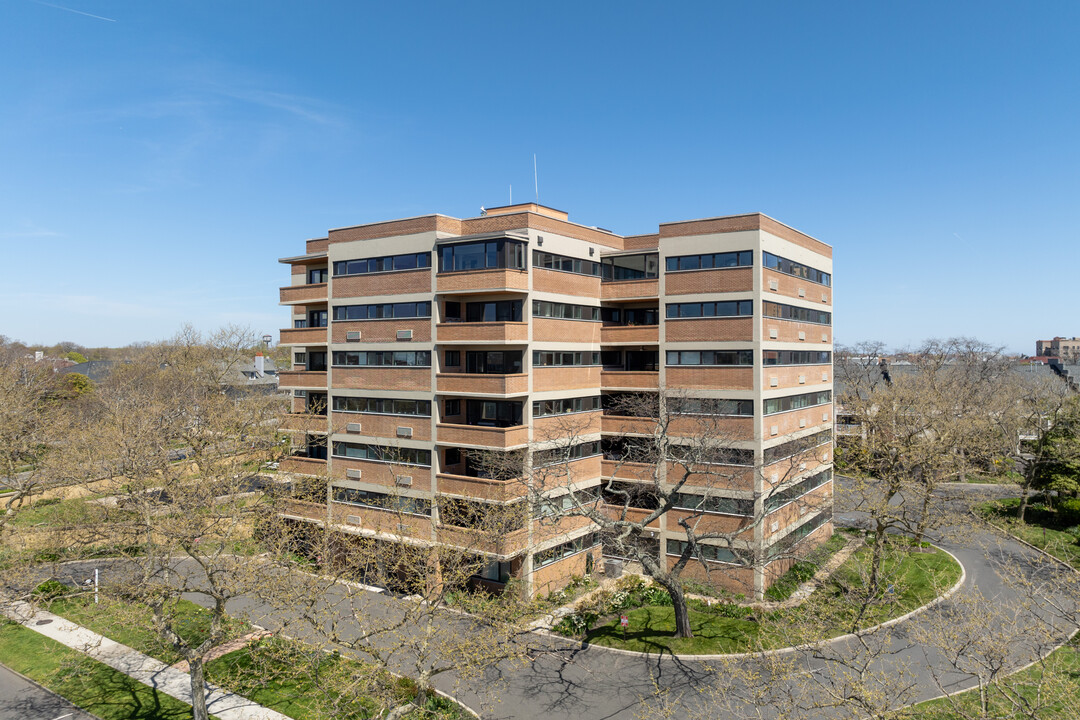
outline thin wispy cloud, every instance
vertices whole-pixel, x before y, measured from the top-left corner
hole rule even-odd
[[[42,0],[31,0],[37,4],[65,11],[108,22],[117,22],[117,20],[93,14],[67,7],[45,2]]]
[[[66,236],[62,233],[39,226],[32,222],[27,221],[22,223],[22,227],[12,230],[0,231],[0,240],[28,239],[49,238],[60,238]]]

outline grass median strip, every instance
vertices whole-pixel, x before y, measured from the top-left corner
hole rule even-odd
[[[42,635],[6,619],[0,618],[0,662],[32,679],[78,706],[105,720],[181,720],[192,717],[190,706],[131,678],[126,675]]]
[[[690,600],[690,620],[694,638],[674,638],[674,609],[667,603],[641,602],[613,613],[601,613],[601,623],[584,634],[584,640],[594,644],[641,652],[670,652],[678,654],[719,654],[774,649],[839,636],[851,631],[853,627],[866,628],[905,614],[926,604],[953,586],[960,578],[963,570],[952,557],[939,550],[924,551],[920,548],[898,548],[885,559],[882,576],[888,579],[879,593],[866,604],[865,612],[859,618],[860,598],[864,592],[870,548],[863,547],[838,569],[829,581],[802,605],[779,610],[761,610],[722,602],[711,605],[695,600]],[[620,614],[628,615],[629,627],[624,631],[620,623]],[[643,599],[660,597],[654,592],[641,595]]]

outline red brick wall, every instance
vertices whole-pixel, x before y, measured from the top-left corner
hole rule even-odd
[[[354,413],[332,412],[332,423],[333,431],[337,433],[346,433],[348,423],[360,423],[362,428],[360,433],[354,433],[358,436],[372,436],[385,439],[389,438],[397,440],[397,427],[408,427],[412,429],[412,440],[427,441],[431,439],[430,418],[406,416],[392,416],[364,413]]]
[[[765,390],[781,388],[801,388],[807,385],[815,385],[830,381],[832,376],[832,365],[803,365],[801,366],[765,366],[762,370],[762,386]],[[777,377],[777,385],[775,388],[770,384],[773,377]],[[805,379],[805,383],[799,383],[800,376]],[[822,380],[823,372],[826,379]]]
[[[333,387],[349,389],[397,390],[430,391],[430,368],[386,367],[366,367],[362,368],[333,368]]]
[[[533,289],[538,291],[592,298],[599,298],[601,281],[596,277],[575,274],[541,268],[534,268],[532,272]]]
[[[565,320],[546,318],[536,318],[533,322],[533,340],[539,342],[572,342],[596,344],[600,342],[601,323],[588,321],[574,320]]]
[[[727,269],[703,270],[666,273],[665,278],[665,289],[667,295],[731,292],[748,292],[753,290],[753,268],[731,268]]]
[[[331,337],[333,343],[343,343],[347,341],[347,331],[360,331],[362,342],[392,342],[407,345],[409,341],[398,341],[396,334],[398,330],[412,330],[412,342],[431,342],[431,323],[429,319],[409,319],[370,320],[358,321],[333,321],[331,327]]]
[[[432,269],[417,270],[357,275],[336,278],[332,279],[332,290],[334,299],[355,298],[364,298],[369,296],[414,293],[428,293],[432,291]]]
[[[599,391],[600,385],[600,374],[601,368],[597,366],[589,366],[587,367],[544,367],[534,368],[532,374],[534,392],[554,390],[574,390],[578,389]]]
[[[693,341],[753,341],[753,319],[749,317],[733,317],[731,318],[711,318],[676,320],[667,320],[665,324],[665,337],[668,342]]]
[[[668,387],[676,387],[694,389],[753,389],[753,367],[706,367],[684,366],[668,366],[666,370],[666,383]]]
[[[799,298],[799,288],[804,291],[803,299],[819,304],[826,309],[831,306],[832,296],[832,288],[811,282],[805,279],[793,277],[768,268],[763,268],[763,282],[762,286],[764,291],[778,294],[794,298]],[[774,280],[777,284],[777,290],[772,290],[770,284]],[[827,299],[822,301],[823,294]]]

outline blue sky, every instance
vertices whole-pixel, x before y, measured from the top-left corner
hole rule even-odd
[[[116,345],[168,337],[186,320],[208,330],[231,321],[276,334],[288,315],[275,303],[289,272],[275,259],[301,252],[304,238],[323,236],[328,228],[434,212],[469,218],[485,205],[532,199],[532,153],[538,156],[541,202],[569,211],[573,220],[627,234],[651,232],[662,222],[759,210],[834,245],[837,342],[879,339],[897,347],[934,336],[969,335],[1031,354],[1035,338],[1080,334],[1075,313],[1080,149],[1079,2],[929,2],[488,3],[3,0],[0,14],[0,333],[27,342]]]

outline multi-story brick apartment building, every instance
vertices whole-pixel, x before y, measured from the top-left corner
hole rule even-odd
[[[1070,338],[1062,337],[1055,337],[1051,340],[1040,340],[1036,342],[1036,356],[1045,356],[1058,358],[1067,363],[1074,363],[1080,359],[1080,338],[1074,337]]]
[[[721,414],[747,467],[730,486],[707,491],[739,501],[714,505],[719,510],[757,516],[740,541],[767,559],[770,547],[817,544],[831,534],[832,300],[830,246],[759,213],[662,224],[656,233],[628,237],[570,222],[566,213],[532,203],[491,209],[471,220],[432,215],[331,230],[327,237],[307,241],[305,254],[280,260],[292,268],[292,283],[281,289],[281,303],[292,308],[292,327],[281,330],[281,343],[292,347],[294,368],[280,373],[280,386],[293,390],[293,415],[287,420],[297,454],[281,465],[284,470],[329,478],[328,508],[293,507],[294,518],[333,523],[340,532],[373,535],[389,542],[454,543],[460,531],[440,517],[441,500],[490,504],[522,500],[521,485],[490,478],[470,450],[506,451],[540,446],[552,438],[567,415],[575,414],[579,430],[571,456],[577,487],[602,485],[619,467],[607,449],[624,437],[648,433],[638,419],[605,414],[605,395],[678,391]],[[483,548],[492,561],[483,577],[494,586],[514,576],[532,594],[551,591],[600,560],[601,547],[590,523],[570,517],[553,524],[531,519]],[[708,557],[722,572],[708,574],[712,582],[760,595],[778,568],[741,566],[722,547]],[[661,517],[656,535],[661,555],[675,548],[686,535]],[[794,445],[816,448],[815,459],[778,473]],[[794,512],[781,501],[804,492],[822,499],[813,512]]]

